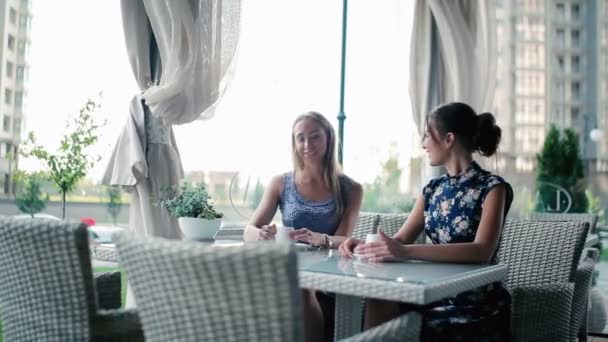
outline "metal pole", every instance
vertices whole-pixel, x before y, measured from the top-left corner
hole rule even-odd
[[[346,46],[347,24],[347,12],[348,0],[343,0],[342,25],[342,35],[341,58],[340,101],[339,113],[337,117],[339,125],[338,128],[338,160],[341,165],[343,165],[343,152],[344,130],[344,121],[346,118],[344,111],[344,102],[345,78]]]

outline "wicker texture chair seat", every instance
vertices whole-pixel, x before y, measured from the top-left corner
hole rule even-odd
[[[191,242],[138,238],[124,232],[116,237],[116,242],[121,262],[125,268],[132,284],[142,322],[145,337],[147,342],[173,341],[178,342],[201,341],[303,341],[301,291],[298,286],[298,277],[296,255],[291,246],[268,243],[258,243],[235,248],[218,248]],[[353,337],[348,341],[390,341],[417,340],[420,328],[420,315],[412,314],[395,320],[359,335]]]
[[[91,266],[87,229],[84,224],[38,219],[17,219],[5,217],[0,219],[0,275],[0,308],[4,341],[55,341],[60,342],[81,341],[143,341],[143,336],[136,311],[102,310],[120,308],[120,274],[102,274],[95,282]]]
[[[503,229],[497,259],[499,263],[508,265],[509,269],[507,283],[512,295],[512,318],[514,341],[533,341],[537,340],[556,341],[571,341],[576,337],[570,324],[575,294],[575,283],[578,264],[584,245],[588,230],[588,222],[567,222],[507,220]]]
[[[586,311],[588,307],[589,299],[588,295],[595,270],[594,266],[597,261],[593,256],[589,261],[587,258],[599,250],[595,249],[581,253],[581,258],[579,262],[579,268],[576,273],[574,283],[575,281],[574,299],[572,309],[571,326],[571,330],[578,333],[579,337],[584,338],[587,336]],[[570,222],[574,221],[585,222],[589,223],[589,234],[597,234],[597,229],[598,215],[589,213],[542,213],[534,212],[529,215],[531,220]],[[596,247],[601,248],[601,245]]]

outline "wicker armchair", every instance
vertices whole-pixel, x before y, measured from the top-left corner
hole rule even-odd
[[[407,219],[408,215],[406,214],[387,214],[383,213],[361,212],[359,215],[352,237],[356,239],[365,240],[367,234],[370,233],[373,226],[374,219],[376,215],[380,215],[381,218],[379,227],[389,236],[393,236],[403,225]],[[423,231],[414,242],[418,244],[424,244],[426,241],[426,236]]]
[[[18,219],[6,217],[0,219],[0,272],[2,279],[0,283],[0,310],[4,341],[54,341],[59,342],[80,341],[144,341],[137,313],[133,311],[119,310],[101,310],[101,308],[116,308],[120,303],[120,274],[104,274],[94,281],[91,265],[87,229],[84,224],[80,224],[40,219]]]
[[[132,283],[142,321],[145,336],[147,342],[174,341],[302,341],[304,332],[302,323],[301,292],[298,286],[296,254],[289,246],[269,243],[258,243],[235,248],[217,248],[191,242],[138,238],[124,232],[115,238],[121,261],[127,272]],[[420,327],[420,315],[412,314],[392,321],[362,334],[352,337],[351,341],[396,340],[417,340]]]
[[[592,279],[595,272],[595,266],[594,258],[587,259],[588,255],[596,253],[599,250],[595,250],[582,252],[579,264],[575,278],[574,302],[572,308],[571,329],[578,332],[579,337],[584,338],[587,336],[586,312],[588,305],[588,296]],[[542,213],[534,212],[529,215],[531,220],[548,221],[557,221],[570,222],[574,221],[585,222],[589,223],[589,234],[597,234],[597,227],[598,215],[587,213]],[[596,246],[601,249],[601,245]]]
[[[499,263],[508,265],[509,269],[507,284],[512,294],[512,321],[515,341],[543,340],[548,341],[572,341],[576,336],[570,325],[573,311],[573,299],[575,295],[575,281],[578,262],[587,236],[588,224],[584,222],[563,222],[507,220],[503,229],[497,259]]]

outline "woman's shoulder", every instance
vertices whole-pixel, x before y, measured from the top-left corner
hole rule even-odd
[[[434,191],[435,188],[447,179],[447,174],[443,174],[443,175],[433,178],[423,187],[423,193]]]
[[[340,184],[340,186],[350,190],[351,189],[362,189],[362,185],[347,175],[342,173],[338,177]]]
[[[274,175],[271,179],[269,183],[269,188],[277,192],[281,193],[284,186],[285,182],[285,181],[291,177],[292,177],[292,173],[290,172],[287,172],[276,175]]]
[[[479,178],[481,184],[489,188],[492,188],[498,185],[504,184],[505,185],[509,187],[510,187],[510,184],[501,176],[485,170]]]

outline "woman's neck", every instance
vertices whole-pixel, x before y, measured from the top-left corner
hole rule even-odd
[[[463,156],[459,156],[451,158],[443,165],[447,170],[449,176],[455,176],[465,171],[470,166],[473,161],[472,155],[470,154]]]
[[[305,164],[303,168],[297,171],[300,175],[299,180],[307,183],[318,182],[323,182],[323,169],[322,165],[315,165]]]

